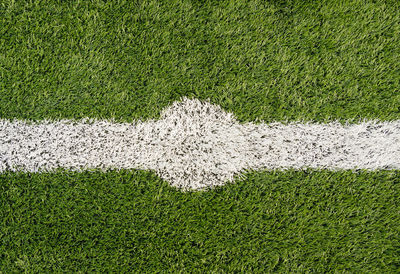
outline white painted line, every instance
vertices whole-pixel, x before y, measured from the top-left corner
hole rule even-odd
[[[146,169],[155,170],[157,174],[175,186],[185,190],[196,189],[225,184],[246,169],[296,169],[311,168],[336,170],[341,169],[400,169],[400,121],[386,122],[367,122],[351,125],[342,125],[338,123],[320,124],[309,124],[293,123],[285,125],[280,123],[264,124],[239,124],[231,114],[223,111],[220,107],[196,100],[185,99],[175,103],[164,111],[160,120],[132,123],[114,123],[110,121],[73,121],[69,120],[36,122],[0,120],[0,173],[7,170],[16,171],[36,172],[51,171],[61,167],[73,170],[96,169]]]

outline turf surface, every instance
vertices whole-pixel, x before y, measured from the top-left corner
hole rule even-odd
[[[0,117],[36,119],[53,118],[112,117],[122,121],[157,117],[164,107],[183,96],[209,99],[235,114],[240,121],[260,119],[267,121],[281,120],[344,120],[364,118],[400,119],[400,67],[400,5],[398,1],[317,1],[313,3],[309,1],[205,1],[204,5],[196,1],[31,1],[3,1],[0,6]]]
[[[241,122],[260,119],[267,121],[304,120],[318,121],[372,119],[391,120],[400,118],[400,9],[397,1],[263,1],[159,1],[4,1],[0,2],[0,118],[48,119],[94,117],[127,121],[156,118],[164,107],[183,96],[210,100],[235,114]],[[103,172],[39,174],[22,174],[8,173],[0,175],[0,272],[99,271],[141,270],[151,272],[163,270],[176,271],[307,271],[394,272],[400,268],[400,203],[400,172],[363,173],[315,171],[263,172],[250,174],[246,180],[209,192],[181,193],[147,171]]]
[[[318,272],[335,271],[367,272],[395,271],[400,265],[400,203],[398,197],[400,190],[400,172],[363,173],[341,172],[285,172],[252,174],[244,181],[206,192],[183,193],[175,190],[148,172],[123,172],[102,173],[12,174],[0,174],[1,228],[0,262],[7,272],[25,270],[29,272],[114,271],[118,272],[132,269],[154,273],[162,270],[192,272],[215,271],[253,271]]]

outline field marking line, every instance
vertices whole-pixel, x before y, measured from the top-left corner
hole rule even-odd
[[[195,99],[184,98],[164,110],[160,120],[139,121],[132,123],[115,123],[111,121],[93,120],[88,119],[79,121],[68,120],[31,122],[27,121],[0,119],[0,171],[50,172],[58,168],[64,168],[78,171],[90,169],[136,169],[153,170],[173,186],[186,190],[194,190],[223,185],[245,170],[303,169],[308,168],[336,170],[361,169],[373,170],[384,169],[400,169],[400,121],[383,122],[367,121],[357,124],[343,125],[337,122],[325,124],[301,123],[240,124],[231,113],[225,112],[218,106]]]

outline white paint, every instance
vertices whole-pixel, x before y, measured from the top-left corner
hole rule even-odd
[[[108,121],[96,121],[92,120],[74,121],[69,120],[36,122],[0,120],[0,173],[7,170],[16,171],[36,172],[51,171],[61,167],[73,170],[96,169],[146,169],[155,170],[157,174],[175,186],[185,190],[198,189],[220,185],[232,180],[243,171],[251,169],[259,170],[263,169],[312,168],[321,169],[400,169],[400,121],[386,122],[365,122],[353,125],[342,125],[336,122],[327,124],[293,123],[285,125],[281,123],[263,124],[239,124],[231,114],[223,111],[220,107],[196,100],[184,99],[175,103],[164,111],[160,120],[132,123],[115,123]]]

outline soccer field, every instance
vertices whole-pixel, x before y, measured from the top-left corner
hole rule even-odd
[[[355,0],[351,1],[195,1],[34,1],[2,0],[0,4],[0,120],[5,121],[80,121],[85,118],[123,123],[158,121],[164,110],[183,98],[205,100],[233,115],[239,123],[322,123],[355,124],[368,121],[393,122],[400,120],[400,3],[396,1]],[[342,169],[284,169],[249,171],[233,182],[202,191],[183,191],[158,175],[154,170],[124,169],[107,170],[93,169],[74,171],[63,167],[46,172],[13,171],[6,166],[4,132],[0,131],[0,273],[23,272],[345,272],[397,272],[400,268],[400,171],[396,168],[388,170]],[[400,162],[395,145],[391,161]]]

